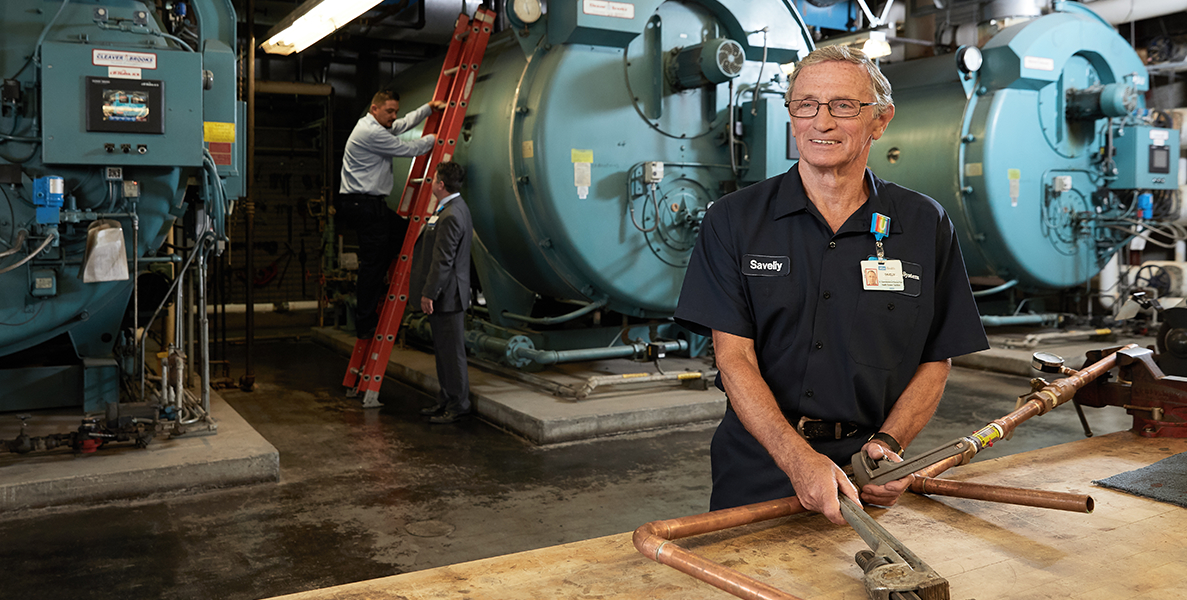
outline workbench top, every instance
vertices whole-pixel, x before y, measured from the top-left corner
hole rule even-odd
[[[924,497],[907,492],[895,508],[868,510],[884,527],[950,582],[952,600],[1079,598],[1167,600],[1187,598],[1187,509],[1091,485],[1091,481],[1139,468],[1187,450],[1187,439],[1145,439],[1129,432],[1116,433],[959,467],[942,476],[953,479],[1092,495],[1095,501],[1095,513],[1083,514],[941,497]],[[640,555],[632,545],[632,531],[616,535],[286,596],[287,600],[399,598],[404,600],[483,598],[514,599],[727,599],[733,596]],[[867,547],[850,527],[831,524],[820,515],[808,513],[677,541],[682,546],[806,600],[863,600],[867,598],[853,554]],[[655,520],[684,516],[656,514]]]

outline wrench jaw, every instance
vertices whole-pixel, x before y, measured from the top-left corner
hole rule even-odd
[[[949,583],[932,570],[918,571],[904,562],[893,560],[898,555],[881,543],[878,551],[862,550],[856,554],[855,560],[865,573],[864,582],[870,600],[889,600],[900,598],[926,600],[950,600]]]
[[[844,495],[838,497],[842,514],[871,550],[862,550],[854,558],[865,574],[863,581],[871,600],[950,600],[949,583],[878,523],[857,504]]]

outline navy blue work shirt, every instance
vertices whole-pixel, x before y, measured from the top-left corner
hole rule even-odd
[[[864,173],[871,196],[835,233],[806,195],[797,165],[785,173],[726,196],[708,209],[686,274],[675,317],[677,322],[704,336],[715,330],[754,340],[760,373],[793,426],[799,417],[854,423],[871,433],[880,427],[921,363],[943,360],[989,347],[971,291],[954,228],[942,207],[931,198]],[[901,292],[864,291],[860,263],[875,254],[875,239],[869,228],[874,212],[890,217],[890,234],[883,241],[885,258],[903,260],[905,289]]]

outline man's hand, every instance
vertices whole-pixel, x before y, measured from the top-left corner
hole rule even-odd
[[[837,493],[843,493],[860,506],[859,491],[839,467],[828,458],[813,451],[799,457],[794,469],[786,470],[795,490],[796,496],[805,508],[821,513],[835,524],[844,525],[846,521],[841,513]]]
[[[428,103],[432,110],[437,111],[442,111],[447,107],[447,103],[443,101],[432,101]]]
[[[893,506],[914,480],[914,475],[910,473],[907,477],[881,485],[868,484],[861,489],[861,498],[871,504],[887,507]],[[887,448],[880,441],[875,440],[869,442],[863,446],[862,451],[875,460],[885,458],[893,462],[902,462],[902,458]]]
[[[422,296],[420,301],[420,305],[423,312],[430,315],[433,313],[433,300],[427,297]]]

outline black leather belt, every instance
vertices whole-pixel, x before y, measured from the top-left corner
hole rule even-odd
[[[858,434],[861,428],[855,423],[832,422],[801,416],[795,424],[796,431],[808,441],[827,439],[834,439],[838,440],[846,438],[853,437]]]

